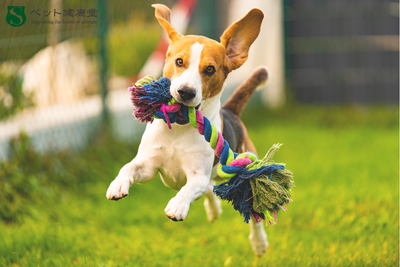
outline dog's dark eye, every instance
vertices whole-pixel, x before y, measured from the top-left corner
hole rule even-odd
[[[183,65],[183,60],[181,58],[177,58],[179,59],[176,59],[176,64],[178,67],[182,67]]]
[[[215,73],[215,69],[214,66],[208,66],[205,72],[206,74],[211,76],[212,75]]]

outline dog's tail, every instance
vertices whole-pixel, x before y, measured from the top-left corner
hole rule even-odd
[[[240,117],[243,110],[254,92],[259,85],[265,84],[268,78],[268,71],[266,67],[262,66],[256,69],[247,80],[240,85],[233,93],[227,101],[223,104],[222,108],[232,111],[235,114]]]

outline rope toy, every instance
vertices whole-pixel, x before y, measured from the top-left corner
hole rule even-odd
[[[272,158],[275,152],[280,148],[281,144],[274,144],[263,159],[259,160],[253,152],[246,152],[239,155],[231,150],[228,143],[206,117],[198,110],[193,107],[188,107],[177,102],[170,94],[170,78],[163,77],[157,80],[149,75],[140,80],[132,87],[128,89],[131,93],[131,100],[135,108],[133,114],[141,122],[151,122],[155,119],[163,119],[170,129],[173,122],[189,122],[205,139],[215,151],[215,155],[219,158],[219,163],[217,170],[218,176],[229,180],[213,187],[214,193],[222,199],[232,203],[233,207],[244,217],[244,221],[248,223],[251,216],[258,222],[262,220],[267,221],[272,225],[277,223],[277,213],[282,210],[286,210],[284,204],[290,203],[291,199],[290,191],[294,184],[292,173],[285,169],[285,164],[272,162]]]

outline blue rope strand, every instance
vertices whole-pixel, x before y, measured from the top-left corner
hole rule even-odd
[[[207,118],[203,116],[204,120],[204,137],[208,143],[209,142],[210,142],[212,131],[211,123],[210,122]]]
[[[224,145],[221,153],[220,160],[220,164],[225,165],[226,165],[227,160],[229,155],[229,145],[227,141],[225,139],[224,141]]]
[[[148,95],[148,96],[152,97],[151,100],[153,98],[161,101],[166,104],[170,101],[172,97],[170,93],[170,86],[171,82],[170,82],[169,78],[163,77],[159,79],[159,80],[149,84],[144,85],[143,87]]]
[[[244,168],[236,166],[222,165],[222,167],[221,167],[223,172],[231,174],[234,173],[236,173],[242,170]]]
[[[189,122],[188,107],[184,105],[181,105],[181,111],[183,116],[185,120]]]

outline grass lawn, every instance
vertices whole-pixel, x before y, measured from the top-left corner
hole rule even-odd
[[[105,199],[106,189],[121,167],[135,155],[134,146],[98,141],[97,145],[75,156],[75,160],[85,163],[86,172],[91,178],[88,182],[85,177],[71,177],[71,182],[77,185],[63,189],[54,189],[57,197],[43,197],[26,204],[30,212],[19,216],[16,222],[0,223],[0,266],[399,266],[399,147],[398,108],[333,107],[327,108],[298,106],[273,112],[255,108],[246,112],[243,119],[260,155],[264,155],[273,143],[284,143],[273,159],[277,162],[287,162],[287,168],[293,171],[296,185],[292,192],[293,202],[288,205],[288,211],[278,216],[278,225],[265,227],[270,245],[266,255],[259,259],[254,256],[248,240],[249,229],[237,212],[227,203],[223,204],[223,215],[211,225],[206,219],[202,198],[192,205],[187,218],[184,222],[170,222],[163,211],[169,200],[177,193],[163,186],[159,178],[145,185],[133,185],[128,197],[116,203]]]

